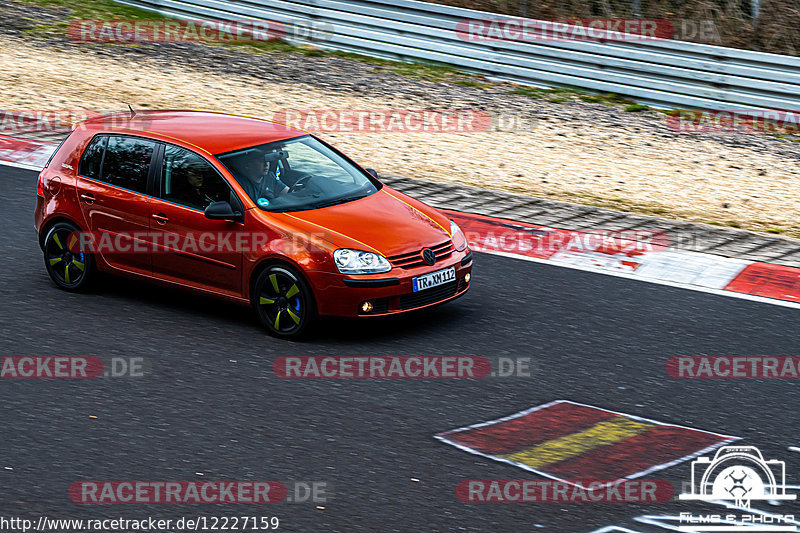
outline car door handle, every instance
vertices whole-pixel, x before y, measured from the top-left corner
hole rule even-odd
[[[161,213],[157,213],[159,214],[153,214],[152,217],[154,219],[160,224],[165,224],[168,222],[168,218],[165,214]]]
[[[85,193],[80,196],[80,197],[85,203],[92,204],[95,202],[95,196],[91,193]]]

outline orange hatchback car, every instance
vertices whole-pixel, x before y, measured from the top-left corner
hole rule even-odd
[[[469,288],[473,256],[459,227],[440,212],[381,183],[374,171],[362,168],[334,148],[310,134],[263,120],[207,112],[160,111],[98,117],[80,123],[60,146],[39,176],[35,222],[47,271],[56,285],[65,290],[83,290],[97,271],[127,275],[183,287],[251,305],[266,328],[277,337],[292,338],[302,334],[318,315],[366,317],[389,315],[437,305],[463,295]]]

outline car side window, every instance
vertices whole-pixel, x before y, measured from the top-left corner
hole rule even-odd
[[[161,180],[161,198],[178,204],[197,209],[203,210],[212,203],[219,201],[231,202],[235,209],[238,202],[232,202],[233,191],[221,175],[214,169],[210,163],[200,156],[188,150],[172,145],[166,145],[163,158]]]
[[[104,135],[94,137],[85,150],[79,164],[79,174],[92,179],[99,180],[104,151],[108,137]]]
[[[101,180],[113,185],[141,193],[146,193],[148,172],[155,145],[154,141],[131,137],[117,136],[109,136],[101,170]]]

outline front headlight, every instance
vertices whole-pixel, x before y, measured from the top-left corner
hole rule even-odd
[[[466,238],[459,226],[455,222],[451,220],[451,233],[454,246],[457,251],[463,251],[467,247],[467,243]]]
[[[339,271],[344,274],[363,274],[382,273],[390,271],[392,267],[386,258],[378,254],[363,251],[348,249],[338,249],[333,253],[334,260]]]

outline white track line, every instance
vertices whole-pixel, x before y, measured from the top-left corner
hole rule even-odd
[[[1,160],[0,161],[0,165],[3,165],[18,168],[40,172],[43,167],[39,165],[28,164],[24,163],[19,163]]]
[[[583,265],[558,263],[545,259],[522,256],[506,252],[494,251],[482,251],[477,253],[486,253],[526,261],[579,270],[629,279],[637,281],[651,283],[685,289],[711,294],[736,298],[762,303],[797,309],[800,309],[800,303],[780,300],[759,296],[718,289],[709,288],[691,284],[650,278],[645,278],[623,271],[609,270]]]

